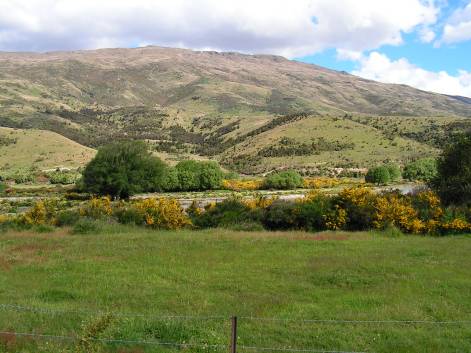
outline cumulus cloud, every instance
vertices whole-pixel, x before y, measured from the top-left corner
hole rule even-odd
[[[36,50],[40,51],[96,48],[107,46],[137,46],[143,43],[199,49],[205,48],[240,51],[250,53],[273,53],[291,57],[312,54],[328,48],[339,48],[353,52],[375,49],[384,44],[399,45],[402,41],[402,34],[435,23],[438,11],[432,0],[337,0],[191,0],[79,0],[0,0],[0,50]],[[430,40],[432,34],[428,33],[423,36]]]
[[[352,74],[365,78],[382,82],[389,83],[406,84],[423,90],[452,95],[457,95],[471,97],[471,72],[460,70],[456,76],[451,75],[444,71],[436,72],[428,71],[414,65],[404,58],[396,60],[392,60],[385,55],[375,51],[366,56],[362,57],[359,61],[360,65],[359,69],[352,72]]]
[[[466,7],[456,10],[450,17],[445,25],[443,29],[443,34],[442,38],[440,42],[447,43],[453,43],[465,41],[471,39],[471,0]]]

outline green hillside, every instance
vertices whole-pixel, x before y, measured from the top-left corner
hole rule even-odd
[[[66,168],[75,168],[83,165],[91,159],[95,153],[93,149],[83,146],[56,133],[48,131],[34,130],[23,130],[0,127],[0,170],[13,170],[24,169],[33,167],[41,170],[59,167]]]
[[[41,129],[55,132],[82,145],[95,148],[111,140],[129,138],[150,140],[153,150],[174,161],[187,156],[220,160],[228,167],[249,173],[260,172],[286,165],[286,156],[293,166],[310,168],[319,165],[331,167],[365,167],[386,160],[406,161],[417,157],[434,155],[452,133],[470,127],[471,104],[465,99],[421,91],[404,85],[383,84],[335,71],[274,56],[192,51],[188,50],[154,47],[145,48],[43,53],[0,53],[0,126],[27,129]],[[303,150],[302,154],[286,155],[286,151]],[[313,145],[312,154],[305,145]]]

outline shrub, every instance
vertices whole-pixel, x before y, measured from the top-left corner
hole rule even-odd
[[[253,180],[255,179],[247,180],[240,179],[232,180],[226,179],[222,181],[222,186],[224,189],[236,191],[247,190],[259,190],[262,186],[264,181],[260,180]]]
[[[76,172],[72,171],[65,171],[55,170],[57,171],[48,172],[46,175],[49,180],[50,184],[73,184],[77,182],[80,178],[80,174]]]
[[[60,227],[69,226],[71,226],[75,224],[79,221],[80,217],[80,213],[78,211],[74,210],[65,210],[60,212],[56,215],[55,224]]]
[[[193,224],[198,227],[203,228],[208,228],[222,226],[227,227],[241,223],[248,222],[257,222],[261,217],[257,216],[257,212],[252,212],[250,208],[240,200],[235,198],[230,198],[214,205],[208,206],[206,211],[193,216]]]
[[[102,195],[108,195],[114,198],[127,198],[132,195],[141,192],[151,192],[161,190],[161,186],[166,166],[160,159],[152,155],[147,149],[147,145],[141,141],[128,141],[126,142],[117,142],[99,148],[98,152],[94,158],[86,167],[83,173],[82,183],[85,190],[91,193]]]
[[[318,194],[309,197],[308,201],[300,203],[296,211],[296,223],[301,227],[307,230],[318,231],[327,229],[326,222],[326,215],[330,212],[332,205],[330,199],[322,195]]]
[[[119,223],[124,224],[141,225],[145,224],[145,220],[142,212],[135,207],[127,207],[123,206],[125,207],[120,207],[115,210],[113,214]]]
[[[223,177],[223,173],[218,164],[214,162],[210,161],[211,162],[200,162],[199,173],[199,190],[211,190],[220,189],[222,182]]]
[[[145,221],[146,225],[157,228],[172,229],[179,229],[191,225],[191,221],[185,213],[177,200],[170,198],[149,198],[136,202],[134,206],[142,215]]]
[[[365,177],[365,181],[369,183],[373,183],[379,185],[384,184],[382,185],[389,183],[391,180],[391,176],[390,176],[388,168],[384,166],[378,166],[380,167],[370,168],[368,171]]]
[[[49,225],[44,224],[40,224],[33,227],[33,231],[37,233],[50,233],[54,231],[54,227],[53,227]]]
[[[402,178],[402,174],[399,166],[395,164],[389,163],[384,166],[388,171],[390,177],[390,181],[393,182],[395,182],[401,179]]]
[[[304,186],[303,185],[303,179],[299,173],[290,169],[289,171],[285,171],[277,172],[271,174],[265,178],[263,186],[267,189],[292,189]]]
[[[107,217],[111,215],[112,211],[111,202],[109,198],[107,197],[95,198],[95,197],[85,203],[80,209],[80,215],[86,217],[94,219],[99,219]]]
[[[6,191],[7,187],[8,186],[4,183],[0,182],[0,193],[2,194]]]
[[[180,189],[179,185],[180,185],[179,181],[178,172],[176,168],[170,167],[165,170],[165,171],[164,175],[162,179],[162,189],[166,191],[175,191]]]
[[[217,163],[213,162],[200,162],[191,160],[187,160],[178,163],[175,168],[178,179],[178,186],[177,190],[186,191],[196,191],[211,190],[220,188],[222,184],[223,173]]]
[[[56,202],[53,200],[40,200],[35,202],[32,207],[25,212],[21,217],[20,215],[19,221],[26,225],[32,226],[37,225],[54,224],[54,217],[56,213]]]
[[[437,164],[436,159],[432,158],[424,158],[426,159],[421,159],[410,163],[405,165],[403,173],[404,178],[410,181],[418,181],[429,182],[436,176],[437,172]]]
[[[198,162],[191,160],[187,160],[178,163],[175,168],[177,172],[179,184],[178,182],[178,189],[182,191],[196,191],[200,189],[199,170],[200,170]]]
[[[375,212],[374,204],[376,195],[369,188],[361,187],[354,187],[352,188],[346,188],[341,191],[336,198],[335,202],[345,210],[347,219],[346,224],[347,229],[352,230],[363,230],[371,228]]]
[[[430,184],[439,195],[445,205],[471,205],[471,131],[458,137],[455,142],[446,148],[437,162],[437,174]]]
[[[267,208],[264,214],[263,223],[266,228],[273,230],[287,230],[289,229],[298,228],[297,209],[297,204],[292,202],[284,201],[275,202]]]
[[[331,178],[304,178],[303,185],[304,188],[315,189],[326,188],[330,188],[340,184],[340,180],[339,179]]]
[[[102,228],[102,224],[97,221],[97,220],[86,218],[81,218],[73,227],[71,231],[72,234],[97,234],[101,232]]]
[[[5,172],[0,175],[0,180],[4,181],[8,180],[12,180],[13,181],[17,184],[22,184],[34,182],[36,177],[35,172],[33,169],[28,169],[24,170],[16,170],[9,172]]]
[[[374,227],[380,229],[385,229],[388,227],[393,226],[397,227],[406,232],[413,233],[420,233],[424,231],[425,225],[418,217],[418,213],[413,207],[410,198],[397,192],[387,192],[375,198],[375,212],[373,224]]]

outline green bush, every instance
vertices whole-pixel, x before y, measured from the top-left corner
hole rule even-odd
[[[94,158],[86,167],[83,173],[82,183],[85,190],[91,193],[102,195],[107,195],[117,198],[127,198],[134,194],[142,192],[151,192],[161,190],[161,186],[166,167],[164,163],[158,158],[152,155],[147,149],[147,145],[141,141],[123,141],[110,144],[99,148],[97,155]]]
[[[74,210],[66,210],[59,212],[56,216],[56,225],[60,227],[69,226],[71,226],[75,224],[79,221],[80,217],[80,215],[78,211]]]
[[[207,162],[200,162],[199,181],[199,190],[211,190],[220,189],[223,178],[223,173],[218,164],[214,162],[211,161]]]
[[[401,170],[399,166],[395,164],[390,163],[385,165],[389,173],[390,177],[390,181],[393,182],[399,181],[402,177],[402,175]]]
[[[425,158],[412,162],[408,164],[404,167],[403,175],[404,179],[411,181],[420,181],[429,182],[436,177],[437,173],[437,164],[436,159],[432,158]]]
[[[304,202],[298,205],[296,212],[296,224],[301,228],[311,231],[318,231],[326,229],[325,224],[325,215],[329,213],[332,207],[331,200],[324,196],[320,196],[313,199],[308,202]]]
[[[15,182],[17,184],[24,184],[34,182],[36,178],[36,174],[34,170],[32,169],[28,169],[26,170],[18,170],[3,172],[0,175],[0,180],[2,181],[11,180]]]
[[[384,166],[377,166],[379,167],[370,168],[367,173],[365,177],[365,181],[369,183],[373,183],[379,185],[383,185],[388,183],[391,181],[391,177],[388,168]]]
[[[455,142],[445,148],[441,156],[437,162],[437,175],[430,183],[442,200],[447,205],[471,205],[471,131],[456,138]]]
[[[146,222],[145,221],[143,214],[133,207],[122,207],[114,211],[113,215],[119,223],[123,224],[136,225],[142,225]]]
[[[58,170],[46,173],[46,176],[51,184],[73,184],[77,182],[80,178],[80,174],[74,171],[63,171]]]
[[[259,210],[252,210],[247,206],[237,199],[231,198],[218,203],[201,214],[197,215],[192,215],[192,221],[195,226],[200,228],[223,227],[228,227],[248,222],[253,223],[260,223],[261,214]]]
[[[269,229],[274,230],[286,230],[296,228],[298,227],[297,211],[297,207],[296,203],[285,201],[276,201],[266,209],[264,214],[263,221],[264,226]]]
[[[4,183],[0,182],[0,193],[4,193],[7,188],[7,185]]]
[[[178,172],[176,168],[170,167],[165,170],[165,172],[162,181],[162,189],[166,191],[175,191],[179,190],[179,185],[180,185],[179,181]]]
[[[32,230],[37,233],[50,233],[54,231],[54,227],[49,225],[41,224],[33,227]]]
[[[187,160],[178,163],[175,168],[175,172],[169,171],[167,175],[166,186],[168,191],[199,191],[220,189],[223,178],[223,173],[218,164],[214,162],[200,162],[192,160]],[[175,186],[175,181],[178,180],[176,187]]]
[[[298,172],[291,170],[286,171],[276,172],[269,175],[265,178],[263,185],[265,189],[294,189],[300,187],[302,187],[303,183],[303,178]]]
[[[101,232],[102,228],[102,224],[95,220],[94,220],[87,218],[80,218],[77,223],[73,226],[71,233],[74,234],[97,234]]]

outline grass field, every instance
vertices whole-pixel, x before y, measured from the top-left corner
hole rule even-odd
[[[103,351],[120,352],[227,351],[230,330],[229,319],[231,315],[239,315],[239,337],[240,351],[257,351],[253,347],[313,349],[324,351],[410,352],[471,352],[471,322],[450,324],[375,322],[364,323],[328,322],[302,322],[301,319],[351,320],[375,320],[461,321],[471,319],[471,242],[468,236],[438,238],[409,236],[392,237],[375,233],[347,233],[259,232],[248,233],[223,230],[166,232],[108,225],[97,235],[72,235],[63,229],[51,234],[25,233],[4,233],[0,237],[0,331],[32,332],[49,335],[80,336],[83,324],[97,319],[104,310],[115,313],[109,326],[100,337],[124,340],[146,340],[148,344],[113,342],[96,344]],[[0,334],[0,352],[61,352],[72,346],[71,342]],[[183,342],[197,345],[183,348],[154,345],[159,342]],[[202,318],[162,318],[166,315],[188,315]],[[248,317],[289,319],[294,321],[261,320]],[[4,304],[21,305],[15,308]]]

